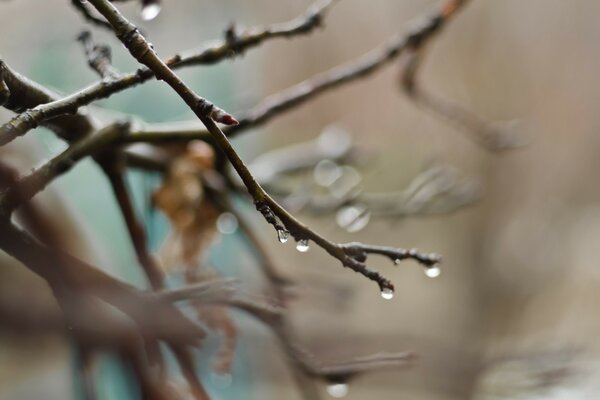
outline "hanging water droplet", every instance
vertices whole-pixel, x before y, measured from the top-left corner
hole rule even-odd
[[[394,295],[394,293],[393,289],[389,288],[385,288],[381,291],[381,295],[383,299],[389,300],[393,299]]]
[[[159,14],[161,10],[161,6],[159,3],[155,2],[150,2],[148,3],[143,5],[141,12],[141,18],[146,21],[149,21],[155,19]]]
[[[348,385],[344,383],[332,383],[328,385],[326,389],[329,395],[335,398],[341,398],[345,397],[348,393],[349,389],[348,390]]]
[[[211,380],[214,385],[219,388],[226,388],[232,385],[232,375],[228,373],[222,374],[214,372],[212,373],[211,374]]]
[[[306,239],[302,239],[300,240],[299,240],[296,246],[296,249],[300,252],[307,252],[309,249],[309,241]]]
[[[279,243],[285,243],[288,241],[289,233],[289,232],[283,229],[278,229],[277,231]]]
[[[234,214],[227,212],[223,212],[218,218],[216,223],[218,231],[223,234],[232,234],[236,232],[238,228],[238,221]]]
[[[341,208],[336,215],[336,223],[342,228],[351,233],[358,232],[367,226],[370,220],[371,215],[366,206],[359,204],[357,204]]]
[[[426,267],[425,271],[425,275],[430,278],[434,278],[438,277],[441,273],[441,269],[436,265],[434,265],[430,267]]]
[[[396,259],[392,262],[394,262],[394,265],[399,265],[401,263],[401,259],[397,258],[399,259]]]

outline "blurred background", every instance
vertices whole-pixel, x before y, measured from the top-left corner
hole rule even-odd
[[[440,400],[463,399],[595,399],[600,390],[599,291],[600,187],[595,178],[600,166],[600,113],[595,109],[600,102],[599,2],[592,0],[473,0],[434,42],[424,63],[421,80],[427,88],[453,99],[490,121],[517,119],[527,146],[495,155],[472,143],[461,131],[416,107],[400,90],[398,61],[365,79],[327,93],[234,141],[247,161],[266,151],[313,139],[333,126],[348,133],[355,143],[375,155],[360,171],[365,191],[401,191],[430,164],[450,165],[480,184],[483,193],[477,203],[443,216],[371,219],[364,228],[352,233],[338,225],[335,214],[316,217],[299,213],[302,220],[336,242],[357,241],[435,251],[445,257],[440,277],[430,280],[413,261],[396,266],[380,258],[369,262],[393,281],[397,292],[392,302],[383,300],[372,283],[340,267],[338,262],[314,245],[307,254],[299,254],[291,243],[280,245],[273,230],[248,206],[248,212],[280,271],[298,282],[290,316],[299,340],[323,360],[339,360],[378,352],[412,350],[420,356],[413,367],[368,374],[350,383],[347,399],[374,398]],[[235,59],[212,66],[186,68],[179,73],[199,93],[236,115],[266,97],[324,70],[356,58],[407,27],[409,21],[428,12],[437,1],[340,0],[325,20],[325,28],[294,40],[273,40]],[[96,81],[75,38],[87,26],[67,1],[11,0],[0,2],[0,55],[14,70],[61,93],[70,93]],[[102,173],[88,160],[52,184],[39,198],[72,241],[72,253],[110,268],[112,273],[141,287],[143,281],[122,220]],[[310,0],[180,0],[166,2],[160,15],[152,21],[141,21],[138,4],[118,4],[142,29],[162,57],[197,47],[207,39],[220,38],[231,23],[248,26],[287,21],[305,12]],[[64,336],[39,332],[22,333],[0,326],[0,399],[77,399],[79,391],[73,373],[80,363]],[[210,361],[202,362],[201,371],[215,399],[298,398],[275,339],[266,328],[243,314],[234,314],[240,333],[231,383],[210,378]],[[94,104],[110,115],[132,115],[149,122],[166,122],[194,118],[181,101],[162,83],[151,82]],[[260,287],[255,266],[236,233],[220,236],[207,256],[223,275],[239,277],[249,289]],[[48,130],[40,129],[0,150],[0,156],[24,171],[65,147]],[[4,254],[0,254],[0,297],[28,307],[31,291],[47,292],[43,283]],[[160,178],[134,171],[129,177],[154,250],[158,251],[169,227],[164,218],[150,209],[149,199]],[[98,370],[100,399],[127,398],[127,375],[107,356]],[[94,28],[95,40],[112,45],[114,66],[124,72],[137,68],[127,52],[109,33]],[[207,355],[218,337],[204,342]],[[2,108],[0,118],[5,122],[12,115]]]

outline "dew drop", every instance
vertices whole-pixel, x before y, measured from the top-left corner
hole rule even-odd
[[[399,259],[396,259],[393,261],[394,265],[399,265],[401,263],[401,259],[397,258]]]
[[[282,229],[278,229],[277,231],[278,239],[280,243],[285,243],[288,241],[289,233],[288,231]]]
[[[303,253],[308,251],[309,249],[309,243],[307,239],[303,239],[299,240],[296,246],[296,248],[298,251]]]
[[[381,292],[382,299],[389,300],[393,299],[394,295],[394,291],[390,288],[384,288]]]
[[[149,21],[155,19],[159,14],[161,10],[161,5],[157,3],[153,2],[152,2],[143,6],[141,12],[141,18],[146,21]]]
[[[234,214],[229,212],[225,212],[220,214],[217,220],[217,227],[218,231],[222,234],[232,234],[236,232],[238,228],[238,221]]]
[[[332,383],[328,385],[326,389],[329,395],[335,398],[341,398],[345,397],[348,393],[349,389],[347,384],[343,383]]]
[[[371,216],[366,206],[358,204],[359,205],[353,205],[341,208],[336,215],[336,221],[339,226],[349,232],[352,233],[358,232],[367,226],[370,220]]]
[[[434,265],[430,267],[426,267],[425,271],[425,275],[430,278],[434,278],[438,277],[441,273],[441,269],[436,265]]]

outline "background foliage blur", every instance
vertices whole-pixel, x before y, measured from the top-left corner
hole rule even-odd
[[[265,150],[317,137],[331,123],[350,131],[355,141],[375,151],[378,157],[364,170],[364,186],[372,191],[400,190],[428,164],[448,163],[480,181],[485,193],[478,204],[445,217],[374,220],[358,233],[350,234],[337,227],[334,217],[304,220],[340,242],[353,240],[434,250],[444,255],[443,274],[431,281],[413,263],[394,268],[381,262],[398,290],[393,302],[383,301],[368,281],[340,269],[336,262],[318,249],[302,255],[277,243],[273,233],[256,215],[255,220],[280,268],[299,282],[299,297],[292,305],[294,325],[306,345],[325,359],[382,351],[415,350],[420,356],[415,368],[370,375],[351,384],[348,399],[379,395],[396,399],[593,399],[600,388],[597,338],[600,328],[596,307],[600,277],[596,255],[600,236],[600,190],[595,178],[600,167],[599,105],[600,27],[596,22],[600,4],[592,0],[474,0],[435,42],[425,63],[423,82],[429,88],[461,102],[489,120],[518,118],[529,145],[497,156],[485,152],[452,127],[413,106],[398,89],[398,63],[375,76],[327,94],[235,141],[245,158],[252,159]],[[434,1],[379,1],[343,0],[330,12],[325,29],[300,39],[270,42],[236,60],[182,71],[180,75],[204,96],[234,113],[246,109],[267,95],[362,54],[405,27],[404,22],[429,10]],[[96,80],[75,38],[86,25],[66,1],[12,0],[0,3],[0,53],[17,71],[64,94]],[[141,282],[136,261],[106,181],[90,162],[84,162],[39,196],[73,239],[73,251],[83,258],[114,266],[113,273],[132,282]],[[219,37],[232,21],[247,26],[287,20],[303,12],[309,1],[180,0],[167,2],[157,20],[142,23],[133,4],[123,6],[163,56],[197,46],[205,40]],[[75,386],[70,371],[78,365],[64,339],[42,335],[26,337],[0,328],[0,399],[71,398]],[[278,398],[293,390],[269,331],[239,314],[241,344],[235,362],[232,387],[211,389],[225,398],[264,398],[268,393]],[[105,109],[155,122],[192,118],[191,113],[163,83],[151,82],[98,103]],[[49,132],[41,129],[1,150],[0,156],[25,168],[64,148]],[[251,287],[259,284],[236,236],[223,236],[210,255],[222,273],[240,277]],[[135,173],[130,175],[155,250],[165,235],[165,221],[149,209],[148,198],[158,178]],[[23,288],[44,286],[5,256],[0,254],[0,295],[22,295],[24,308],[28,300]],[[97,41],[112,44],[114,65],[123,72],[137,67],[125,50],[106,32],[96,31]],[[118,367],[105,364],[105,398],[119,398]],[[2,121],[11,115],[0,109]]]

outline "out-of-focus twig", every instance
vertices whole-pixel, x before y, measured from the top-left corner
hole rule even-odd
[[[522,144],[523,140],[516,134],[514,121],[502,123],[489,123],[480,118],[477,114],[453,101],[444,98],[429,91],[422,86],[417,78],[427,46],[436,35],[431,34],[423,37],[416,37],[410,41],[410,45],[402,69],[401,82],[404,92],[418,105],[456,126],[461,130],[468,134],[471,139],[489,151],[496,152],[510,149]],[[447,0],[442,7],[434,33],[439,33],[449,20],[466,4],[469,0]]]

